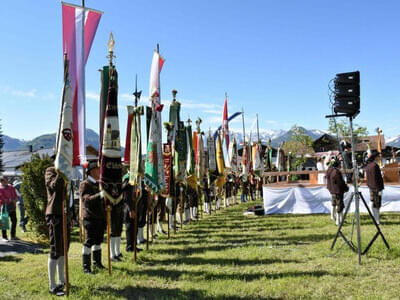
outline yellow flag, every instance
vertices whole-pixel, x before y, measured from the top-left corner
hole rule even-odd
[[[219,175],[224,175],[224,171],[225,167],[224,162],[223,152],[221,140],[219,135],[217,135],[216,153],[217,162],[217,166]]]

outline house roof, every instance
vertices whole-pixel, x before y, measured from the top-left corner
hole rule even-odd
[[[31,160],[32,155],[35,154],[39,154],[41,158],[42,157],[46,156],[44,155],[52,156],[54,155],[54,151],[53,147],[48,149],[41,149],[33,152],[25,151],[13,151],[3,152],[2,156],[3,162],[5,169],[9,170],[16,169],[21,166],[25,163]]]
[[[373,150],[377,150],[378,148],[378,135],[374,136],[359,137],[359,142],[356,144],[355,149],[358,152],[362,152],[367,151],[368,147],[368,143],[372,151]],[[386,147],[384,135],[381,135],[380,138],[381,144],[381,148],[383,151]]]

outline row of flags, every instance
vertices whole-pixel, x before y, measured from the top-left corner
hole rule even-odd
[[[251,144],[244,140],[241,167],[239,165],[238,144],[236,138],[229,134],[229,122],[243,113],[237,112],[228,117],[228,96],[225,96],[221,126],[213,135],[210,130],[205,142],[204,133],[200,130],[201,120],[196,120],[196,130],[192,130],[190,119],[186,127],[180,116],[181,104],[174,98],[169,111],[169,122],[164,125],[167,130],[167,144],[162,144],[162,112],[160,76],[165,61],[157,49],[153,55],[150,77],[150,102],[148,107],[138,106],[128,106],[128,114],[127,135],[125,141],[125,154],[123,161],[130,166],[130,184],[138,184],[141,176],[154,194],[160,194],[171,189],[172,182],[179,181],[194,185],[201,184],[205,177],[209,177],[213,181],[230,174],[240,174],[247,176],[251,170],[259,174],[264,167],[260,143]],[[69,179],[72,175],[72,166],[84,165],[86,161],[85,144],[85,75],[84,69],[102,12],[62,2],[63,30],[63,47],[65,55],[64,83],[59,131],[57,138],[56,168]],[[109,202],[118,202],[121,194],[121,181],[114,178],[122,178],[121,147],[118,114],[118,72],[110,61],[110,65],[104,66],[101,71],[100,112],[100,158],[101,175],[100,182]],[[142,143],[141,123],[143,114],[146,118],[147,130],[147,153],[144,168],[141,161]],[[272,164],[268,153],[267,164]],[[114,40],[110,39],[113,48]],[[135,97],[139,96],[136,89]]]
[[[168,123],[162,123],[161,83],[160,76],[165,60],[160,54],[158,44],[152,60],[150,78],[149,106],[137,106],[141,93],[137,91],[137,79],[135,93],[135,105],[127,107],[128,117],[125,144],[125,155],[121,158],[121,142],[118,111],[118,73],[113,61],[113,51],[115,42],[111,33],[108,44],[109,52],[109,64],[101,69],[101,79],[99,121],[99,144],[100,188],[106,200],[108,242],[110,239],[111,217],[111,206],[122,201],[122,163],[129,165],[129,184],[140,188],[135,190],[140,192],[142,181],[154,195],[160,195],[172,198],[175,194],[176,183],[183,183],[200,193],[199,188],[213,183],[221,189],[230,175],[241,175],[246,181],[249,172],[253,171],[260,176],[263,166],[260,143],[247,143],[244,136],[241,169],[239,165],[238,145],[235,137],[229,135],[229,121],[244,113],[236,112],[228,118],[228,97],[225,95],[221,126],[213,135],[210,130],[206,140],[200,127],[202,122],[199,117],[196,121],[196,129],[193,131],[190,119],[186,126],[180,117],[181,104],[176,100],[177,91],[173,91],[173,100],[170,106]],[[103,12],[62,2],[64,69],[64,82],[61,103],[61,110],[56,145],[55,169],[62,176],[66,184],[70,184],[73,174],[73,166],[86,166],[85,130],[86,126],[85,95],[85,67],[101,16]],[[146,146],[147,152],[144,164],[142,162],[142,115],[146,120],[147,141]],[[167,131],[167,142],[162,145],[162,135],[163,125]],[[66,246],[66,217],[64,213],[63,220],[64,229],[63,238]],[[64,246],[65,268],[68,275],[67,248]],[[267,154],[267,164],[272,165],[272,151]],[[68,276],[66,276],[66,290],[68,295]],[[109,274],[111,274],[111,265],[109,259]],[[283,153],[278,150],[278,158]],[[107,248],[110,252],[110,242]]]

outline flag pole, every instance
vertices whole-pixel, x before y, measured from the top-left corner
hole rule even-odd
[[[107,234],[107,250],[108,256],[107,260],[108,264],[108,273],[111,277],[111,210],[112,210],[110,201],[107,201],[106,208],[106,214]],[[109,53],[109,57],[108,55],[110,70],[109,68],[110,80],[111,82],[111,75],[113,72],[113,63],[112,61],[114,56],[113,55],[114,44],[115,44],[112,33],[111,31],[108,43]]]
[[[138,190],[137,181],[134,187],[134,192],[133,196],[134,204],[134,232],[133,236],[134,240],[134,260],[136,263],[137,259],[137,240],[138,220]],[[135,82],[135,90],[134,94],[135,98],[134,102],[135,108],[137,108],[138,102],[138,97],[139,95],[137,89],[137,75],[136,73]],[[137,115],[136,117],[135,115],[135,123],[136,121]],[[141,157],[139,157],[139,162],[141,159]],[[136,112],[135,110],[134,115]]]
[[[82,7],[83,11],[82,20],[82,34],[81,32],[82,37],[82,41],[81,58],[82,59],[81,64],[81,70],[82,86],[82,90],[83,94],[82,94],[85,105],[83,105],[83,114],[84,118],[83,123],[84,128],[83,145],[83,154],[82,152],[83,157],[83,161],[86,161],[86,150],[85,146],[86,136],[86,110],[85,83],[85,40],[84,34],[85,32],[85,18],[86,20],[85,11],[85,0],[82,0]]]
[[[242,106],[242,119],[243,135],[243,144],[245,144],[245,138],[246,140],[245,134],[245,130],[244,115],[244,111]]]
[[[257,142],[260,143],[259,129],[259,125],[258,114],[256,114],[257,124]]]
[[[64,181],[66,191],[63,195],[62,204],[62,218],[63,240],[64,266],[65,278],[65,292],[68,297],[69,295],[69,281],[68,254],[68,250],[67,223],[66,206],[67,182]],[[62,117],[64,109],[65,87],[64,89],[62,99],[60,114],[59,123],[59,128],[57,136],[56,145],[56,149],[55,153],[58,153],[59,144],[60,138],[60,134],[62,123]],[[67,54],[68,53],[64,52],[64,87],[67,83],[68,73],[69,64],[68,66]]]
[[[69,277],[68,256],[68,241],[67,234],[68,236],[67,223],[67,214],[68,212],[66,204],[66,200],[68,193],[67,188],[66,191],[63,196],[62,206],[63,212],[62,218],[63,226],[63,243],[64,261],[65,281],[65,293],[68,298],[69,295]],[[67,185],[69,184],[65,183],[65,187],[69,186]]]

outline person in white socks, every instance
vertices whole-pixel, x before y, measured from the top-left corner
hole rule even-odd
[[[194,221],[198,220],[197,219],[198,200],[198,195],[196,189],[188,185],[187,188],[187,193],[186,193],[188,198],[189,208],[190,219]]]
[[[49,230],[50,246],[50,250],[48,262],[49,293],[60,296],[64,295],[65,278],[64,273],[64,250],[63,227],[63,198],[66,193],[66,184],[62,176],[57,173],[54,167],[50,167],[46,169],[45,176],[45,183],[47,194],[47,203],[45,215],[47,225]],[[69,247],[70,233],[70,222],[67,223],[67,237],[68,245]],[[56,276],[56,269],[58,274],[58,282],[57,284],[55,278]]]
[[[380,218],[379,211],[381,206],[382,198],[382,192],[384,188],[384,184],[380,168],[378,164],[377,164],[375,160],[377,156],[377,153],[370,153],[368,156],[367,165],[365,169],[366,174],[367,178],[367,185],[370,191],[370,197],[372,213],[375,219],[377,224],[380,224]]]
[[[211,210],[210,201],[210,189],[208,184],[208,180],[205,176],[203,182],[203,187],[202,191],[204,195],[204,213],[209,214],[210,214],[210,208]]]
[[[332,197],[332,203],[331,218],[334,222],[336,219],[336,225],[338,225],[342,222],[343,218],[344,200],[344,193],[348,191],[349,189],[344,180],[341,172],[338,168],[339,164],[339,160],[336,158],[332,158],[329,164],[329,167],[326,173],[327,187]]]
[[[138,201],[138,222],[137,243],[139,244],[143,244],[147,241],[144,237],[144,228],[146,224],[147,219],[147,215],[148,201],[149,194],[144,184],[143,179],[141,181],[141,191],[140,195],[141,195]]]
[[[82,215],[86,238],[83,245],[82,255],[83,263],[83,269],[84,273],[92,273],[91,266],[91,254],[93,254],[93,267],[99,269],[105,269],[101,261],[101,243],[103,242],[106,223],[104,204],[104,193],[99,191],[99,172],[100,172],[97,161],[90,161],[87,168],[88,178],[80,183],[79,194],[82,201]]]
[[[164,196],[160,195],[159,197],[158,195],[157,207],[156,205],[155,215],[157,219],[157,232],[160,234],[164,234],[168,233],[163,229],[163,222],[165,221],[166,207],[166,199]]]

